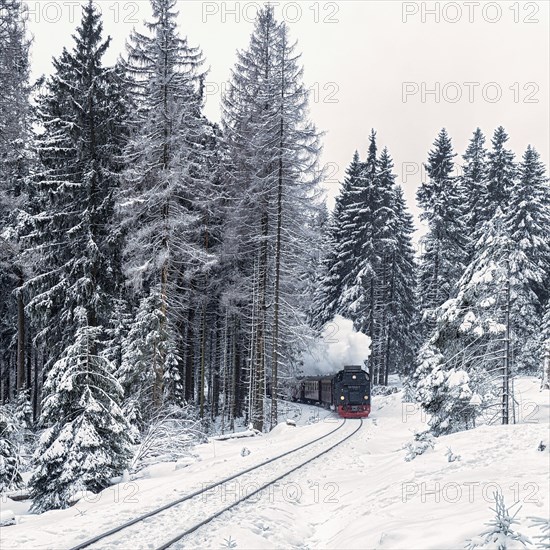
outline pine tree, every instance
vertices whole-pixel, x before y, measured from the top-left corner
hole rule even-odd
[[[433,311],[452,296],[455,290],[455,285],[463,270],[466,259],[466,219],[464,210],[465,198],[463,189],[456,177],[452,175],[454,155],[450,138],[444,128],[439,134],[429,155],[427,168],[428,181],[421,184],[417,194],[417,200],[422,209],[421,220],[427,222],[429,232],[423,239],[423,252],[420,265],[419,294],[421,311],[424,316],[424,329],[427,334],[434,326]]]
[[[514,318],[513,329],[517,337],[517,348],[515,353],[518,367],[536,368],[538,364],[537,341],[543,307],[549,296],[548,286],[550,270],[550,189],[545,169],[536,150],[528,146],[519,165],[517,180],[510,190],[509,201],[505,209],[505,230],[512,242],[509,259],[513,277],[513,287],[521,284],[522,292],[514,292],[517,312]]]
[[[451,366],[432,339],[421,346],[418,356],[418,367],[413,376],[416,388],[416,399],[430,417],[429,422],[430,430],[435,436],[443,435],[470,428],[475,425],[475,419],[479,411],[472,402],[473,392],[477,381],[471,379],[470,375],[460,366]]]
[[[396,244],[395,251],[391,260],[390,290],[391,290],[389,338],[387,348],[388,357],[387,362],[389,372],[397,372],[408,373],[412,371],[414,359],[419,339],[419,335],[415,321],[417,314],[416,278],[417,268],[414,248],[412,244],[412,236],[415,230],[413,218],[408,210],[402,188],[396,184],[394,190],[395,240]]]
[[[406,208],[402,190],[396,186],[392,159],[386,147],[377,157],[376,133],[371,131],[367,161],[363,163],[355,152],[333,212],[323,267],[323,274],[315,300],[318,311],[315,321],[318,328],[338,314],[352,319],[358,329],[370,335],[373,340],[373,353],[370,359],[374,383],[387,384],[389,373],[410,363],[415,347],[416,337],[412,329],[414,311],[415,265],[411,238],[414,228],[412,219]]]
[[[368,335],[376,342],[374,321],[375,317],[375,285],[377,261],[376,251],[377,239],[376,228],[374,224],[374,212],[380,201],[377,188],[378,165],[376,135],[375,131],[371,129],[367,159],[361,166],[360,174],[350,192],[350,204],[348,208],[349,222],[345,224],[347,244],[351,247],[352,257],[350,262],[349,272],[343,280],[342,291],[339,302],[339,312],[345,317],[352,319],[357,330]]]
[[[181,405],[183,400],[181,379],[177,367],[179,359],[175,350],[175,344],[167,330],[168,325],[162,311],[162,300],[160,288],[151,291],[141,302],[131,327],[122,345],[123,353],[119,377],[127,398],[133,402],[138,413],[139,422],[149,419],[154,415],[156,407],[153,389],[164,385],[165,380],[174,385],[171,389],[174,393],[176,403]],[[164,376],[164,380],[157,380],[160,375]]]
[[[84,308],[86,312],[86,326],[97,327],[106,326],[110,313],[110,300],[116,293],[116,275],[121,266],[115,265],[117,240],[112,238],[111,232],[114,215],[114,194],[117,187],[120,168],[120,136],[123,132],[125,107],[110,96],[115,77],[112,70],[104,68],[101,61],[110,41],[102,41],[102,23],[93,3],[89,2],[83,9],[82,21],[74,37],[75,43],[72,51],[65,50],[54,62],[54,73],[47,83],[47,90],[39,99],[39,120],[42,130],[37,139],[38,152],[42,166],[33,185],[36,196],[35,213],[31,219],[32,231],[27,236],[29,252],[36,256],[36,276],[27,283],[32,294],[30,307],[39,326],[38,341],[47,344],[49,366],[72,343],[75,331],[80,325],[74,314],[77,309]],[[89,350],[94,354],[99,350]]]
[[[516,176],[517,169],[514,160],[514,153],[510,150],[506,149],[505,146],[509,138],[503,127],[499,126],[495,131],[492,140],[492,149],[488,154],[487,181],[487,189],[483,196],[483,203],[481,209],[485,216],[484,221],[491,219],[498,207],[505,208],[509,198]]]
[[[427,411],[435,415],[433,425],[436,432],[441,430],[435,426],[447,419],[444,429],[454,431],[470,426],[476,415],[495,400],[497,389],[491,383],[502,375],[502,365],[514,355],[516,367],[529,366],[535,368],[538,364],[534,355],[533,331],[538,319],[537,314],[535,296],[532,290],[533,273],[521,248],[521,242],[516,242],[507,222],[507,216],[498,208],[493,219],[486,223],[483,235],[476,245],[473,258],[459,281],[457,296],[449,300],[437,309],[437,322],[432,336],[419,355],[419,366],[415,375],[420,400]],[[470,389],[483,397],[477,408],[465,403],[452,405],[454,412],[442,407],[449,391],[442,381],[451,372],[464,372],[468,379]],[[510,344],[507,343],[507,320],[508,316],[510,320]],[[435,355],[440,358],[434,367],[430,357]]]
[[[16,430],[16,420],[13,415],[4,407],[0,407],[0,493],[10,490],[19,488],[22,484],[21,469],[21,459],[15,436]]]
[[[339,301],[344,289],[344,281],[349,279],[354,259],[354,242],[350,235],[352,225],[351,210],[351,191],[358,183],[362,169],[359,153],[355,151],[353,158],[348,168],[333,210],[331,214],[323,263],[323,274],[320,278],[318,290],[315,295],[315,302],[316,306],[312,321],[314,327],[319,330],[337,314],[341,311]]]
[[[105,359],[89,351],[97,348],[100,330],[83,324],[77,331],[74,343],[68,347],[49,372],[45,385],[46,398],[43,405],[42,422],[48,426],[40,441],[33,457],[35,470],[29,482],[33,500],[32,510],[39,512],[56,508],[66,508],[74,502],[78,492],[87,490],[98,492],[109,486],[111,478],[121,474],[131,456],[130,450],[129,427],[120,407],[123,393],[121,387],[114,377],[112,365]],[[82,307],[77,313],[82,323],[86,322],[87,312]]]
[[[21,236],[23,223],[26,217],[24,213],[28,201],[26,184],[32,159],[29,143],[31,120],[30,112],[29,59],[30,42],[27,37],[26,20],[24,6],[19,0],[0,0],[0,102],[0,351],[0,362],[5,365],[0,376],[4,383],[0,385],[4,391],[0,398],[11,397],[11,388],[21,391],[31,382],[27,378],[25,369],[28,323],[25,308],[27,296],[23,288],[28,276],[28,262],[22,256]],[[7,370],[15,355],[16,372],[14,377]]]
[[[307,211],[315,204],[315,186],[319,178],[317,167],[318,134],[307,118],[307,94],[302,83],[302,70],[286,25],[276,21],[272,5],[259,11],[248,48],[239,55],[224,102],[224,129],[231,158],[231,198],[237,206],[233,215],[238,217],[242,276],[247,288],[246,322],[251,324],[248,349],[249,383],[249,413],[256,428],[262,429],[264,422],[264,398],[267,376],[270,369],[272,390],[271,427],[277,422],[277,405],[278,383],[283,369],[288,370],[300,348],[300,337],[307,328],[305,316],[306,308],[300,303],[303,287],[300,283],[302,267],[300,257],[307,245],[308,225],[303,221],[308,219]],[[274,307],[267,308],[271,300]]]
[[[475,244],[475,235],[479,236],[483,223],[489,219],[486,209],[486,203],[488,191],[488,168],[487,151],[484,146],[485,142],[485,137],[478,127],[474,132],[463,157],[461,182],[466,195],[467,205],[467,221],[468,233],[474,236],[471,240],[470,248]]]
[[[179,370],[172,364],[177,355],[167,353],[177,338],[178,325],[185,313],[185,306],[180,297],[192,276],[213,259],[196,241],[198,232],[207,242],[208,236],[201,227],[197,206],[210,190],[203,187],[204,180],[202,166],[206,161],[203,140],[207,129],[202,114],[202,52],[179,36],[174,8],[176,0],[151,0],[153,19],[146,24],[148,34],[133,32],[125,66],[132,88],[137,111],[132,123],[133,132],[125,154],[129,164],[124,176],[124,188],[119,200],[123,215],[123,225],[127,238],[124,255],[128,275],[138,298],[159,308],[155,315],[163,325],[159,333],[166,341],[148,354],[165,354],[153,363],[155,370],[154,382],[151,388],[154,406],[159,409],[165,397],[176,399],[169,388],[165,392],[164,381]],[[181,376],[167,387],[178,388]]]

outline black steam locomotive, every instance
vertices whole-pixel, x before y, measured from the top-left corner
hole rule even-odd
[[[359,366],[353,365],[346,367],[333,376],[317,377],[307,377],[300,380],[295,396],[296,401],[312,404],[319,404],[337,411],[342,418],[367,418],[371,410],[371,391],[369,374]]]

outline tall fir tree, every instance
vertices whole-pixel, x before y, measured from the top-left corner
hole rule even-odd
[[[362,172],[362,165],[358,151],[355,151],[351,162],[347,169],[339,194],[336,198],[334,208],[331,214],[323,263],[323,271],[315,297],[315,310],[312,321],[315,328],[319,330],[337,314],[341,311],[339,302],[344,289],[344,282],[350,279],[354,258],[354,241],[351,237],[352,219],[351,205],[352,201],[352,191],[357,185]]]
[[[47,82],[47,90],[39,99],[39,121],[42,128],[36,142],[42,167],[34,181],[37,211],[29,221],[33,231],[25,237],[29,244],[28,252],[36,255],[35,269],[37,273],[27,284],[32,294],[30,305],[40,330],[36,338],[48,348],[47,378],[45,382],[42,421],[48,428],[34,456],[35,470],[31,483],[35,510],[69,506],[75,490],[83,489],[99,490],[107,486],[109,478],[122,470],[129,453],[126,436],[127,426],[119,408],[121,395],[109,363],[101,356],[104,346],[105,329],[110,315],[110,300],[116,293],[116,274],[121,269],[112,262],[117,256],[109,231],[114,215],[114,197],[120,169],[120,136],[123,132],[125,107],[111,97],[114,76],[113,71],[102,66],[102,59],[110,40],[103,41],[101,17],[93,3],[89,2],[82,8],[82,21],[74,36],[75,45],[72,51],[65,50],[54,62],[55,73]]]
[[[488,192],[488,161],[487,157],[488,153],[485,147],[485,137],[478,127],[474,132],[462,159],[463,159],[461,181],[466,196],[467,212],[467,223],[468,233],[473,236],[470,242],[470,252],[475,243],[476,235],[478,238],[484,222],[487,221],[486,201]]]
[[[46,398],[43,405],[42,421],[49,426],[43,434],[33,457],[35,469],[29,483],[33,500],[32,510],[39,512],[59,508],[67,508],[79,498],[79,491],[99,492],[109,486],[113,477],[122,474],[131,457],[130,442],[130,428],[120,406],[123,394],[122,388],[114,376],[112,365],[104,358],[91,352],[99,346],[100,328],[86,326],[87,313],[82,307],[75,314],[81,316],[80,328],[76,332],[74,343],[68,347],[49,372],[45,386]]]
[[[524,367],[533,370],[538,366],[537,340],[543,308],[549,297],[548,285],[550,277],[550,190],[545,168],[537,151],[528,145],[519,166],[517,179],[510,191],[508,202],[504,211],[504,222],[506,231],[512,243],[509,260],[513,277],[525,281],[522,291],[514,292],[514,300],[518,302],[517,314],[514,318],[513,328],[516,336],[516,346],[515,355],[518,368]]]
[[[422,210],[421,219],[427,223],[428,232],[422,240],[422,252],[419,276],[419,288],[420,310],[424,317],[424,334],[428,334],[434,326],[434,310],[454,294],[456,283],[465,266],[467,249],[465,201],[464,190],[460,182],[453,174],[455,152],[452,147],[451,140],[446,130],[442,128],[428,157],[427,169],[428,181],[422,183],[417,193],[417,201]]]
[[[394,187],[395,243],[395,250],[390,260],[390,324],[388,328],[387,355],[387,371],[393,373],[410,374],[413,369],[415,355],[420,339],[420,335],[415,321],[417,317],[417,301],[416,290],[417,266],[412,239],[415,229],[413,218],[407,207],[402,188],[398,184]]]
[[[396,186],[392,159],[386,147],[377,157],[376,133],[371,131],[368,156],[365,162],[360,161],[358,153],[354,155],[340,194],[337,198],[330,228],[329,248],[323,264],[323,275],[316,298],[318,329],[337,313],[353,320],[357,329],[370,335],[373,341],[373,352],[369,360],[374,383],[387,384],[390,371],[405,370],[403,362],[410,363],[415,347],[416,338],[412,329],[412,319],[414,312],[415,264],[411,238],[414,229],[412,219],[406,208],[402,190]]]
[[[0,401],[13,398],[13,390],[21,391],[30,386],[26,370],[26,354],[29,321],[25,312],[25,307],[28,297],[24,290],[24,285],[29,275],[29,264],[22,255],[21,237],[26,216],[24,212],[28,204],[28,190],[26,185],[32,162],[32,155],[30,146],[31,120],[29,73],[29,50],[30,42],[27,35],[27,24],[25,6],[18,0],[0,0],[0,216]],[[13,363],[16,367],[15,372],[10,372]]]
[[[129,343],[129,350],[144,350],[142,359],[133,357],[139,364],[147,363],[147,357],[156,357],[149,367],[154,372],[142,379],[150,381],[150,401],[155,409],[162,406],[166,397],[171,402],[182,403],[180,390],[181,368],[176,359],[178,354],[168,352],[176,347],[179,325],[185,314],[185,290],[193,273],[213,259],[203,247],[197,245],[198,205],[209,193],[201,167],[206,161],[202,140],[207,130],[202,114],[202,65],[204,61],[200,49],[189,45],[187,39],[180,37],[177,23],[176,0],[151,0],[152,20],[146,23],[147,35],[134,31],[128,49],[128,60],[124,63],[137,111],[131,121],[132,133],[125,152],[128,161],[119,202],[122,214],[124,231],[128,236],[124,252],[127,275],[136,297],[141,303],[138,313],[148,311],[161,325],[139,323],[141,331],[130,331],[129,337],[142,338],[140,342]],[[147,325],[155,334],[142,332]],[[149,311],[153,304],[159,311]]]
[[[491,219],[498,207],[504,209],[509,199],[511,190],[513,186],[517,173],[517,169],[514,159],[514,153],[505,147],[509,139],[508,135],[503,127],[499,126],[495,131],[492,140],[492,148],[488,154],[487,179],[487,185],[486,192],[482,195],[483,199],[483,203],[481,209],[485,216],[484,221]]]
[[[224,102],[224,128],[234,170],[231,174],[231,199],[236,203],[235,215],[239,218],[242,259],[246,259],[242,276],[248,285],[247,315],[251,337],[248,348],[249,374],[249,411],[255,427],[262,429],[264,422],[264,398],[268,372],[271,376],[272,396],[270,418],[271,427],[277,422],[278,383],[281,376],[290,370],[300,346],[300,337],[307,329],[305,314],[307,310],[300,302],[302,292],[300,255],[306,246],[309,231],[307,211],[315,205],[315,187],[319,179],[317,166],[319,146],[317,132],[307,118],[308,95],[301,80],[303,72],[286,24],[277,22],[272,5],[259,10],[248,48],[238,54],[238,58]]]
[[[83,8],[82,21],[74,36],[75,43],[72,51],[64,50],[60,57],[54,60],[54,73],[47,82],[46,91],[39,99],[38,113],[41,130],[35,141],[42,168],[36,174],[33,185],[36,196],[36,211],[31,220],[32,231],[27,235],[28,251],[36,257],[36,274],[27,284],[32,295],[30,306],[39,327],[37,341],[47,345],[49,365],[53,364],[71,343],[83,318],[74,316],[78,307],[86,310],[86,327],[106,327],[110,314],[110,300],[117,294],[116,281],[121,266],[116,264],[118,240],[113,240],[111,233],[114,216],[114,196],[118,186],[121,167],[120,135],[124,132],[126,106],[110,96],[114,77],[112,69],[104,68],[101,62],[110,40],[103,40],[101,17],[93,3],[89,2]]]

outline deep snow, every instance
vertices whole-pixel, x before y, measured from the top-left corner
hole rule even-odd
[[[403,447],[426,422],[415,406],[401,402],[402,392],[373,399],[374,411],[355,437],[253,499],[225,514],[190,536],[175,548],[291,548],[300,549],[335,548],[437,550],[464,548],[467,539],[478,536],[492,516],[493,492],[500,488],[509,507],[518,499],[521,505],[518,530],[533,539],[540,532],[530,526],[529,516],[549,517],[549,486],[550,456],[549,439],[550,391],[539,391],[539,381],[533,377],[516,380],[516,395],[519,401],[520,424],[506,426],[493,425],[438,438],[434,448],[406,463]],[[303,405],[299,414],[288,412],[297,422],[297,427],[282,423],[268,435],[211,442],[195,448],[196,460],[191,463],[163,463],[147,469],[142,478],[122,483],[79,503],[67,510],[53,511],[38,516],[24,515],[29,503],[15,503],[3,498],[0,509],[16,511],[18,524],[0,529],[0,545],[2,549],[64,548],[202,486],[300,445],[334,429],[339,421],[332,413]],[[244,483],[233,482],[180,513],[183,525],[185,517],[203,517],[210,506],[230,503],[237,493],[249,492],[255,483],[274,478],[283,468],[274,466]],[[150,548],[169,539],[168,531],[179,528],[177,516],[172,516],[170,523],[159,528],[151,539],[139,538],[139,529],[112,548]],[[354,427],[358,421],[350,420],[344,428],[326,440],[327,445]],[[448,448],[461,459],[451,462],[447,458]],[[306,460],[307,453],[301,451],[293,460]],[[542,440],[547,445],[544,451],[536,450]]]

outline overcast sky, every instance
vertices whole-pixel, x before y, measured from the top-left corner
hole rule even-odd
[[[547,165],[549,157],[549,2],[419,2],[347,0],[338,2],[310,1],[275,3],[278,16],[287,21],[302,53],[306,85],[312,89],[311,117],[321,131],[325,131],[323,160],[331,177],[326,184],[331,202],[355,148],[365,157],[369,129],[376,128],[379,146],[388,145],[411,208],[417,214],[414,197],[421,178],[420,168],[440,128],[445,126],[453,139],[455,149],[461,156],[474,128],[480,126],[489,140],[495,127],[503,124],[510,136],[510,145],[519,157],[530,142],[536,147]],[[191,44],[202,47],[210,68],[206,112],[211,119],[218,120],[220,92],[234,62],[236,50],[247,46],[254,16],[260,2],[203,2],[185,0],[178,2],[182,35],[187,35]],[[51,72],[51,57],[59,55],[63,47],[73,45],[70,36],[81,16],[77,0],[30,0],[30,29],[34,37],[32,64],[34,76]],[[134,25],[138,28],[150,13],[148,0],[126,1],[100,0],[105,30],[113,39],[106,61],[111,64],[123,50],[125,41]]]

